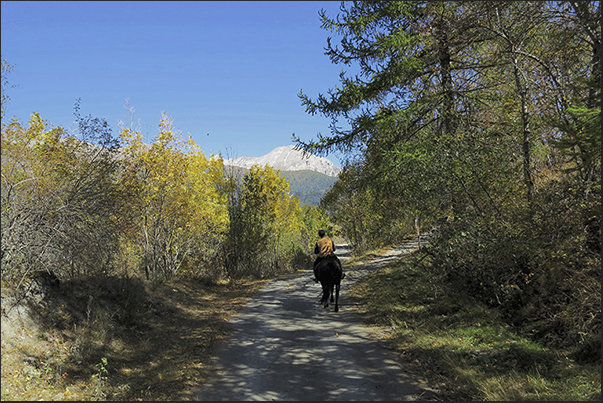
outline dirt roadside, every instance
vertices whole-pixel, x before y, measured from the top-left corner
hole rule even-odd
[[[66,281],[60,284],[38,287],[32,295],[24,299],[12,289],[2,288],[2,400],[102,400],[125,401],[150,400],[184,400],[187,392],[202,383],[213,370],[207,363],[218,344],[232,332],[227,320],[239,311],[253,294],[263,285],[265,281],[250,281],[238,285],[224,284],[210,285],[190,279],[176,279],[160,283],[151,283],[132,278],[125,282],[118,278],[97,278],[88,280],[84,279],[75,284]],[[124,310],[126,304],[135,305]]]

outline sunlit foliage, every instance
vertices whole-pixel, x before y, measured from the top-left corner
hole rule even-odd
[[[186,141],[174,130],[171,119],[164,112],[159,127],[159,132],[150,147],[146,147],[142,142],[140,133],[122,129],[126,167],[123,174],[123,182],[137,194],[132,200],[134,230],[123,240],[136,246],[128,252],[139,251],[141,265],[147,278],[156,277],[169,277],[184,271],[191,273],[201,269],[203,262],[213,262],[211,257],[215,252],[228,224],[228,217],[226,209],[226,195],[223,191],[222,159],[213,157],[207,158],[191,138]]]
[[[600,90],[600,58],[601,36],[599,2],[445,2],[343,2],[337,17],[321,12],[322,27],[332,32],[325,53],[333,63],[352,66],[340,75],[340,85],[313,98],[302,91],[299,96],[308,113],[332,118],[331,133],[308,142],[297,140],[299,147],[322,154],[337,150],[349,153],[349,161],[338,181],[323,200],[323,206],[359,248],[394,242],[411,232],[415,220],[419,229],[439,228],[429,253],[434,263],[459,290],[505,312],[513,324],[538,323],[537,337],[546,337],[548,330],[558,329],[554,342],[579,343],[587,352],[600,337],[600,188],[601,181]]]

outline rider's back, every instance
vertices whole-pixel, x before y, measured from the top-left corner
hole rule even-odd
[[[324,237],[317,241],[316,245],[318,252],[318,256],[321,257],[329,256],[334,254],[335,247],[333,242],[330,238],[326,237]]]

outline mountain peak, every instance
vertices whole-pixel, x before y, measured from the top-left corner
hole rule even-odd
[[[296,149],[295,145],[277,147],[263,157],[241,157],[228,159],[224,161],[225,165],[235,166],[249,169],[252,165],[268,165],[275,169],[283,171],[292,171],[309,170],[319,172],[329,176],[336,177],[341,170],[333,165],[327,158],[314,156],[315,155],[305,153],[301,150]]]

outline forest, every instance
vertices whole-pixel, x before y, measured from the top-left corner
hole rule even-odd
[[[289,196],[289,183],[269,166],[257,166],[245,173],[224,167],[222,157],[213,155],[207,158],[191,138],[185,139],[173,130],[171,118],[164,113],[152,145],[144,144],[139,130],[123,127],[118,137],[113,137],[109,126],[103,119],[80,116],[78,103],[75,108],[79,137],[67,136],[61,127],[53,127],[35,112],[26,126],[13,119],[2,127],[2,280],[17,282],[29,273],[42,270],[52,271],[59,279],[101,274],[108,275],[141,276],[148,280],[170,279],[175,276],[191,276],[217,280],[222,278],[237,279],[247,276],[263,278],[288,272],[307,263],[318,228],[329,228],[328,218],[315,206],[300,206],[299,198]]]
[[[559,346],[579,345],[578,355],[600,361],[601,299],[601,33],[599,1],[557,1],[438,2],[426,1],[376,2],[343,2],[337,17],[321,13],[322,27],[331,34],[324,54],[343,68],[339,83],[315,96],[299,91],[300,104],[310,114],[332,118],[329,131],[308,142],[292,136],[298,147],[320,156],[337,150],[348,156],[339,178],[317,206],[305,204],[290,194],[290,182],[268,166],[256,166],[242,174],[226,168],[220,155],[205,155],[197,144],[174,129],[171,117],[164,113],[152,144],[145,144],[139,127],[122,125],[116,135],[104,119],[80,114],[80,101],[74,105],[78,133],[71,135],[34,112],[28,123],[7,118],[10,104],[8,94],[10,61],[2,60],[1,199],[1,283],[17,285],[33,273],[50,270],[57,278],[117,277],[161,281],[174,278],[236,281],[247,278],[263,279],[309,267],[318,228],[351,241],[356,254],[402,242],[408,235],[433,229],[435,235],[425,252],[431,268],[453,289],[501,312],[511,326],[531,325],[533,339]]]
[[[456,291],[503,312],[510,324],[525,326],[535,339],[557,345],[581,346],[583,356],[600,361],[601,300],[600,295],[601,263],[601,31],[599,2],[511,2],[355,2],[342,4],[338,16],[321,15],[322,27],[331,33],[325,52],[332,62],[343,66],[339,85],[313,97],[300,91],[299,97],[307,112],[331,118],[330,131],[307,143],[296,138],[298,146],[320,155],[336,150],[348,153],[348,160],[333,189],[322,199],[321,206],[359,250],[398,242],[404,234],[437,228],[437,234],[429,248],[430,267]]]

